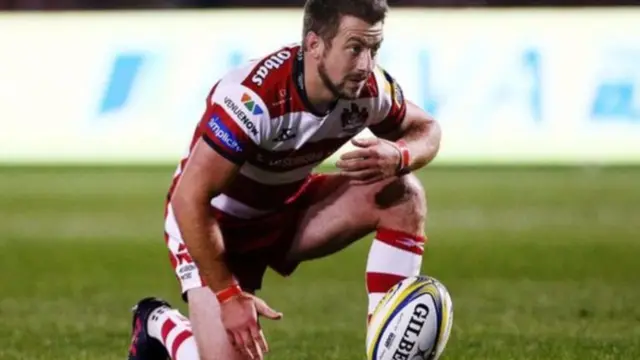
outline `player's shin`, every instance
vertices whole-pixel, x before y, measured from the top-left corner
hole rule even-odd
[[[158,340],[166,349],[172,360],[199,360],[200,358],[195,339],[192,332],[190,321],[177,310],[166,307],[161,307],[152,312],[148,320],[148,332],[150,336]]]
[[[379,227],[369,252],[366,268],[366,286],[368,294],[368,313],[367,320],[369,320],[374,309],[385,293],[398,282],[410,276],[419,274],[422,262],[422,256],[424,249],[425,237],[396,230]]]

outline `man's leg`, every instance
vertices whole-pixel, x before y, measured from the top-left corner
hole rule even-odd
[[[172,308],[169,304],[162,304],[151,311],[147,321],[147,330],[150,337],[154,339],[163,347],[171,359],[176,360],[199,360],[198,351],[192,329],[191,322],[176,309]]]
[[[347,179],[336,175],[331,175],[313,190],[315,201],[304,213],[288,257],[292,261],[303,261],[325,256],[333,253],[374,231],[376,235],[369,252],[366,268],[366,286],[369,296],[368,316],[370,315],[384,293],[396,283],[406,277],[419,274],[420,270],[425,239],[424,234],[426,211],[426,198],[422,185],[413,174],[368,185],[350,185]]]

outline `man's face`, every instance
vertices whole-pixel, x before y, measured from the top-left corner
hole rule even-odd
[[[375,65],[375,58],[382,41],[382,32],[383,27],[381,22],[373,25],[352,16],[343,16],[337,34],[329,43],[325,41],[323,54],[318,66],[318,71],[325,86],[337,97],[347,99],[356,99]]]

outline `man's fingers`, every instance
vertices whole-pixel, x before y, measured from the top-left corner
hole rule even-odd
[[[362,170],[366,169],[371,168],[377,165],[377,159],[366,159],[362,160],[339,160],[335,165],[342,170],[347,171],[353,171]]]
[[[251,327],[251,335],[253,339],[257,346],[257,348],[260,352],[260,354],[269,352],[268,351],[268,346],[266,340],[262,331],[259,327],[255,326],[257,327]]]
[[[234,348],[239,349],[239,345],[237,339],[236,341],[236,336],[234,332],[232,331],[227,331],[228,338],[230,343]]]
[[[276,320],[282,318],[282,313],[276,311],[272,308],[263,300],[257,297],[254,297],[254,303],[258,314],[265,317],[269,319]]]
[[[351,142],[352,142],[353,145],[360,147],[367,147],[371,146],[376,145],[380,142],[379,138],[378,138],[372,137],[374,138],[353,138]]]
[[[250,333],[249,329],[246,329],[246,328],[239,331],[241,337],[243,342],[243,350],[247,355],[250,359],[256,359],[254,352],[255,352],[255,345]]]
[[[252,337],[252,342],[251,340],[250,348],[252,352],[254,357],[252,358],[255,360],[262,360],[263,358],[263,353],[260,343],[259,345],[259,340]]]
[[[233,339],[232,344],[237,351],[241,353],[243,353],[245,348],[244,341],[238,331],[230,331],[230,339]]]
[[[373,157],[377,154],[375,150],[375,149],[366,148],[364,149],[358,149],[347,152],[342,155],[341,155],[340,159],[343,160],[359,159]]]

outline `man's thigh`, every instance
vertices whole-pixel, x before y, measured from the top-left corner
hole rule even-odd
[[[189,315],[201,360],[248,360],[232,347],[228,340],[227,334],[222,324],[220,316],[220,307],[212,291],[207,287],[193,288],[187,292],[189,309]]]
[[[403,179],[390,179],[368,185],[356,185],[350,184],[348,179],[342,176],[330,174],[320,179],[321,183],[312,190],[310,204],[304,211],[298,224],[297,229],[287,256],[290,261],[304,261],[329,255],[344,248],[375,230],[378,225],[381,211],[398,205],[402,201],[405,183],[414,181],[412,174]]]

